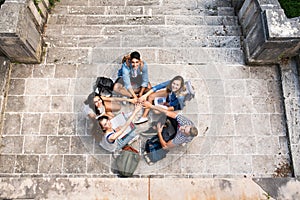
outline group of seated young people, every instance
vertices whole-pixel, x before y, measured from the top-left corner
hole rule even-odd
[[[148,115],[151,109],[154,112],[163,114],[169,118],[174,119],[177,123],[176,131],[176,135],[170,140],[166,141],[162,135],[162,131],[165,125],[164,122],[160,121],[153,125],[148,131],[149,134],[155,131],[159,138],[161,145],[164,149],[170,148],[181,144],[190,142],[194,137],[198,135],[198,131],[194,123],[183,115],[176,112],[183,109],[185,104],[184,100],[186,92],[184,84],[184,79],[180,76],[176,76],[172,79],[159,84],[153,87],[151,86],[148,75],[148,66],[146,62],[142,60],[139,52],[135,51],[123,58],[121,68],[118,72],[118,77],[114,84],[113,91],[124,98],[101,96],[95,93],[90,94],[85,102],[84,112],[92,119],[97,119],[97,121],[103,131],[103,136],[99,145],[109,152],[113,152],[121,149],[127,144],[135,140],[139,136],[133,130],[123,139],[119,139],[119,138],[133,121],[136,125],[148,122]],[[125,124],[120,127],[114,129],[112,126],[111,120],[115,115],[115,113],[120,111],[121,107],[120,103],[125,101],[134,104],[134,110],[130,114]],[[154,105],[154,99],[160,97],[166,98],[163,105]],[[142,115],[138,120],[134,121],[135,117],[143,108],[144,110]],[[147,134],[147,130],[144,134]]]

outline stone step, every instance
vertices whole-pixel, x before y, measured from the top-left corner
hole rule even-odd
[[[235,16],[235,12],[233,7],[218,7],[218,16]]]
[[[177,4],[172,6],[131,6],[96,6],[92,7],[80,6],[60,6],[54,9],[56,14],[61,14],[76,15],[80,14],[91,15],[144,15],[148,16],[155,15],[210,15],[228,16],[226,15],[233,16],[234,14],[232,7],[218,7],[202,6],[204,7],[181,5],[183,4]]]
[[[186,25],[180,25],[174,26],[170,25],[172,26],[164,26],[160,27],[154,26],[143,26],[141,30],[144,35],[156,35],[163,36],[176,35],[181,34],[185,36],[240,36],[242,35],[241,31],[240,26],[232,25],[201,25],[197,26],[191,25],[190,26]],[[111,34],[109,30],[110,30],[114,27],[105,27],[104,32],[106,34]]]
[[[238,36],[177,36],[173,35],[169,36],[163,36],[156,35],[146,36],[139,36],[125,35],[123,36],[113,35],[111,36],[55,36],[45,39],[45,41],[50,43],[55,46],[64,47],[114,47],[129,47],[133,48],[142,47],[197,47],[205,47],[236,48],[241,48],[240,37]]]
[[[198,64],[215,62],[220,63],[244,64],[243,53],[241,48],[200,48],[190,47],[168,48],[163,48],[141,47],[139,48],[135,48],[135,50],[140,51],[144,59],[151,63],[170,64],[191,63],[191,65]],[[47,57],[47,62],[50,63],[69,64],[92,63],[110,63],[114,62],[118,57],[118,61],[121,59],[125,52],[131,52],[133,48],[129,47],[93,47],[86,48],[68,47],[70,48],[64,47],[63,48],[59,47],[53,48],[49,47]]]
[[[184,7],[204,7],[208,8],[219,7],[228,7],[232,6],[231,0],[223,0],[219,1],[213,0],[200,0],[196,1],[186,0],[121,0],[107,1],[91,0],[87,1],[75,0],[62,0],[56,4],[56,7],[61,6],[83,6],[87,7],[106,6],[167,6],[171,7],[180,5]]]
[[[238,18],[235,16],[197,16],[175,15],[177,16],[172,15],[162,16],[164,15],[146,16],[111,16],[89,15],[57,15],[53,14],[49,20],[48,25],[54,25],[52,24],[61,25],[120,25],[142,25],[146,26],[151,25],[176,25],[174,26],[183,25],[231,25],[235,26],[238,25]]]
[[[193,36],[197,37],[202,36],[241,36],[241,31],[240,26],[210,25],[189,26],[185,25],[171,26],[173,25],[165,26],[129,26],[118,26],[108,25],[90,26],[86,25],[84,26],[80,26],[76,25],[72,26],[53,25],[46,28],[46,35],[51,36],[58,34],[58,35],[71,36],[100,36],[115,35],[119,36],[124,35],[140,35],[149,36],[153,35],[160,36],[165,36],[176,35],[180,34],[186,36]],[[87,34],[87,30],[89,30]]]
[[[85,1],[79,0],[60,0],[60,2],[56,4],[59,5],[64,5],[69,6],[67,5],[85,6],[121,6],[146,5],[160,5],[162,1],[160,0],[115,0],[111,1],[105,0],[106,1],[94,0]]]

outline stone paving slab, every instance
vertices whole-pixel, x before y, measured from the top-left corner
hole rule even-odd
[[[290,174],[280,174],[276,170],[289,160],[283,115],[279,95],[275,95],[278,91],[278,84],[276,80],[276,67],[263,69],[259,68],[255,69],[243,66],[233,66],[227,65],[225,70],[223,65],[205,65],[193,66],[175,65],[154,65],[150,69],[150,79],[154,82],[159,82],[167,78],[166,76],[186,68],[191,73],[183,73],[184,77],[192,80],[198,90],[195,99],[188,103],[183,112],[195,122],[201,130],[208,125],[209,131],[195,139],[192,144],[185,148],[172,150],[166,159],[153,166],[149,166],[142,160],[136,172],[137,178],[150,175],[160,177],[178,176],[183,177],[260,177],[285,176]],[[16,175],[59,176],[69,175],[78,176],[110,176],[115,177],[110,168],[113,160],[111,156],[101,149],[98,145],[97,139],[91,131],[91,124],[81,113],[82,102],[88,94],[96,77],[89,73],[81,73],[80,65],[88,70],[90,66],[100,73],[115,65],[81,65],[55,64],[46,67],[14,65],[12,69],[11,81],[18,81],[18,89],[13,88],[15,84],[10,85],[8,100],[3,130],[1,163],[8,161],[9,167],[3,165],[1,172],[2,176]],[[108,76],[113,76],[113,71],[107,70]],[[48,159],[54,164],[47,166]],[[37,85],[41,86],[41,90],[35,90]],[[146,138],[142,138],[141,148]],[[69,104],[75,100],[75,104]],[[40,100],[44,104],[39,104]]]
[[[298,180],[292,179],[273,180],[270,185],[264,184],[271,182],[267,179],[256,180],[246,179],[156,179],[151,178],[135,179],[117,179],[104,178],[100,179],[96,178],[63,178],[49,179],[39,178],[3,179],[0,179],[0,198],[7,199],[98,199],[173,199],[177,200],[182,199],[224,199],[238,200],[243,199],[247,200],[258,199],[276,199],[280,200],[289,199],[296,199],[300,198],[298,193],[300,185]]]

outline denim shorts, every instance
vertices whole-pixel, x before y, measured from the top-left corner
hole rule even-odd
[[[135,138],[136,135],[134,130],[124,136],[123,138],[119,139],[119,138],[116,140],[118,144],[117,147],[116,151],[117,150],[120,150],[121,149],[126,145],[134,138]]]
[[[142,76],[143,75],[138,75],[138,76],[134,78],[132,76],[130,79],[132,88],[135,89],[136,89],[141,87],[143,81]],[[122,77],[118,77],[116,81],[115,82],[115,83],[119,83],[124,86],[124,82]]]

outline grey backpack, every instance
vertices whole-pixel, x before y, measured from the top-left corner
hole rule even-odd
[[[192,85],[190,80],[185,82],[186,93],[184,101],[189,101],[195,97],[195,91],[193,85]]]

